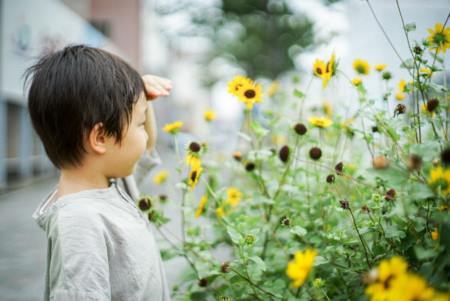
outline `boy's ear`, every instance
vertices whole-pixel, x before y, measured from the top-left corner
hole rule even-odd
[[[97,123],[91,130],[88,137],[88,143],[90,147],[95,153],[99,154],[103,154],[106,152],[107,148],[107,138],[104,132],[103,124],[101,123]]]

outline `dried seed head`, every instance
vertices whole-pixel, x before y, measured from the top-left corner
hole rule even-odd
[[[378,126],[372,126],[372,131],[373,133],[378,132],[379,132],[379,130]]]
[[[386,192],[386,194],[384,198],[388,201],[391,201],[395,199],[396,193],[395,189],[392,188],[390,189]]]
[[[306,126],[302,123],[297,123],[294,127],[295,132],[299,135],[303,135],[306,134],[307,130]]]
[[[221,272],[223,273],[227,273],[229,272],[230,264],[229,262],[223,262],[221,265]]]
[[[406,112],[406,106],[402,104],[398,104],[396,107],[396,109],[394,111],[394,116],[398,115],[403,114]]]
[[[326,178],[326,182],[330,184],[333,183],[334,183],[335,179],[335,176],[332,174],[328,175]]]
[[[442,165],[446,166],[450,166],[450,147],[448,147],[442,151],[441,154],[441,161]]]
[[[439,100],[437,99],[431,99],[427,101],[426,108],[428,112],[434,112],[437,108],[439,105]]]
[[[370,210],[368,206],[367,205],[363,205],[361,208],[361,211],[364,213],[370,213]]]
[[[151,208],[152,206],[152,201],[150,197],[146,196],[145,196],[141,198],[140,198],[138,202],[138,206],[141,211],[145,211]]]
[[[418,55],[420,55],[423,51],[421,47],[419,46],[415,46],[413,49],[414,53]]]
[[[252,162],[247,162],[245,166],[245,169],[249,172],[253,171],[255,169],[256,165]]]
[[[339,201],[341,208],[346,210],[350,208],[348,200],[344,200],[346,199],[342,200]]]
[[[420,170],[423,164],[423,161],[421,156],[415,154],[411,154],[408,159],[408,166],[409,170]]]
[[[284,163],[288,162],[289,158],[290,151],[289,146],[285,145],[280,149],[279,154],[279,156],[280,160]]]
[[[192,152],[196,153],[200,151],[201,147],[199,143],[195,142],[191,142],[189,146],[189,148]]]
[[[200,280],[199,278],[198,285],[201,287],[206,287],[208,285],[208,281],[207,278],[201,278]]]
[[[310,158],[314,160],[319,160],[321,158],[322,154],[322,152],[320,148],[316,147],[312,147],[309,152]]]
[[[340,161],[337,165],[336,163],[335,170],[338,175],[342,175],[343,173],[343,163],[341,162]]]
[[[285,226],[289,226],[291,223],[290,219],[288,219],[290,218],[286,216],[282,216],[280,220],[280,224]]]

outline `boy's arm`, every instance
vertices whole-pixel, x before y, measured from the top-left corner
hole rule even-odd
[[[49,236],[51,240],[50,280],[50,300],[63,300],[67,301],[76,300],[111,300],[111,294],[108,256],[106,240],[104,234],[104,227],[96,213],[89,210],[81,204],[67,205],[58,212],[51,221]]]

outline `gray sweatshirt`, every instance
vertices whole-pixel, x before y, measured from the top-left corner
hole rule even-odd
[[[118,300],[128,301],[139,300],[170,301],[170,295],[160,253],[154,237],[154,228],[136,206],[136,200],[139,194],[134,176],[140,181],[151,168],[160,163],[156,150],[151,153],[146,152],[139,162],[133,175],[122,179],[110,179],[110,184],[108,188],[86,190],[63,196],[56,200],[57,186],[45,197],[32,216],[46,233],[48,240],[44,300],[61,300],[65,301],[78,300]]]

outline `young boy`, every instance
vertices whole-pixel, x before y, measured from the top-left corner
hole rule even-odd
[[[49,159],[60,171],[59,182],[33,213],[33,217],[48,236],[47,262],[44,300],[171,300],[159,251],[149,222],[135,205],[138,192],[132,173],[143,173],[157,163],[158,156],[153,147],[156,139],[155,123],[152,108],[147,103],[146,97],[152,99],[160,95],[167,95],[171,84],[152,76],[141,77],[135,70],[118,57],[102,50],[81,45],[67,47],[62,50],[44,57],[27,71],[27,78],[32,78],[28,96],[28,106],[33,126],[42,141]],[[119,185],[117,179],[121,180],[128,193]],[[135,170],[136,163],[141,166]]]

